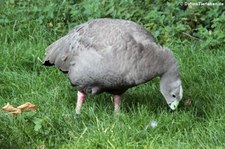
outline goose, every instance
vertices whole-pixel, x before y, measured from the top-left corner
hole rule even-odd
[[[70,31],[63,37],[54,42],[46,48],[44,63],[45,66],[54,66],[63,72],[66,73],[72,86],[77,87],[77,94],[76,113],[80,114],[82,105],[88,94],[98,94],[104,92],[112,94],[114,98],[114,111],[118,113],[122,94],[130,88],[147,82],[156,77],[160,77],[160,90],[168,105],[172,110],[176,109],[183,95],[182,84],[179,73],[179,66],[172,52],[168,48],[157,45],[151,33],[141,26],[134,22],[127,20],[117,19],[102,18],[98,19],[95,19],[79,25]]]

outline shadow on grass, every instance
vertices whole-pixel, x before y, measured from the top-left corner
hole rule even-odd
[[[143,92],[139,90],[142,88],[136,88],[136,87],[122,95],[121,103],[120,107],[123,112],[129,113],[133,111],[137,111],[139,109],[137,108],[146,107],[147,110],[148,108],[149,113],[158,113],[163,109],[167,109],[167,105],[162,95],[160,95],[160,92],[156,90],[152,90],[152,92]],[[103,111],[108,111],[113,112],[113,95],[106,93],[101,93],[103,94],[95,95],[88,95],[86,100],[84,104],[85,108],[90,108],[86,106],[96,107],[98,110]],[[77,91],[76,89],[71,87],[68,92],[70,98],[66,101],[70,107],[71,105],[75,108],[76,101],[77,99]]]
[[[126,92],[123,94],[120,107],[122,112],[127,113],[135,113],[135,111],[141,110],[143,107],[147,112],[158,115],[159,114],[163,111],[169,113],[173,112],[169,109],[169,108],[164,98],[157,87],[155,89],[152,85],[152,84],[149,84],[145,85],[141,85],[130,89]],[[176,111],[179,112],[190,112],[195,119],[196,117],[196,120],[204,120],[209,118],[211,114],[212,110],[210,106],[210,104],[206,103],[203,104],[202,99],[195,96],[196,100],[191,98],[193,97],[186,96],[182,99],[178,108]],[[83,106],[86,110],[89,109],[94,108],[94,111],[110,113],[113,113],[113,99],[111,94],[105,93],[101,93],[103,94],[95,95],[88,95],[87,99]],[[71,106],[74,110],[75,108],[77,97],[76,98],[77,92],[76,88],[72,87],[69,87],[68,91],[69,97],[66,102],[67,102],[68,106]],[[190,98],[192,99],[191,105],[187,106],[185,104],[185,100],[189,98]]]
[[[146,110],[151,113],[155,113],[159,112],[159,107],[161,110],[161,107],[165,106],[165,103],[163,103],[163,100],[150,94],[151,93],[143,93],[143,94],[136,92],[138,93],[133,92],[129,92],[124,95],[123,107],[124,111],[128,112],[128,113],[133,111],[137,111],[139,109],[137,108],[142,108],[146,107]]]

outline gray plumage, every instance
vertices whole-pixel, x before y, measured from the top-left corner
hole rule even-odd
[[[76,27],[63,37],[51,44],[46,50],[45,65],[54,65],[62,71],[67,73],[71,84],[77,87],[79,91],[86,94],[89,93],[95,94],[103,92],[107,92],[116,95],[121,95],[129,88],[148,81],[157,76],[168,76],[174,80],[179,79],[178,65],[173,55],[169,49],[159,46],[155,42],[151,34],[141,26],[131,21],[115,19],[96,19],[85,23],[84,23]]]

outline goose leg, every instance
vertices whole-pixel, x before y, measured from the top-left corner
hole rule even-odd
[[[76,114],[80,114],[80,112],[82,105],[85,100],[86,96],[87,95],[83,93],[79,91],[78,90],[77,97],[76,110]]]
[[[119,112],[119,108],[121,96],[119,95],[114,95],[114,112],[117,112],[115,113]]]

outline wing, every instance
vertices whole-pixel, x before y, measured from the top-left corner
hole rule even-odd
[[[82,46],[78,40],[80,35],[82,34],[82,28],[84,28],[87,24],[87,22],[76,27],[63,37],[59,39],[46,48],[45,58],[44,61],[44,65],[54,65],[64,72],[68,72],[72,61],[73,61],[74,57],[75,53],[76,55],[76,50],[77,48]]]
[[[61,38],[49,46],[46,50],[45,64],[54,65],[63,71],[69,72],[69,77],[72,84],[100,84],[108,87],[112,86],[129,85],[142,81],[137,81],[137,79],[142,78],[144,74],[136,71],[143,70],[147,67],[145,61],[148,57],[146,53],[150,49],[145,48],[147,44],[155,42],[151,34],[142,27],[131,21],[108,19],[97,19],[77,26],[65,36]],[[147,58],[143,58],[144,55]]]
[[[76,56],[75,61],[71,66],[69,72],[69,77],[72,84],[77,85],[81,84],[84,85],[98,85],[108,87],[113,87],[126,85],[131,86],[138,82],[144,81],[142,80],[138,81],[134,79],[143,76],[139,73],[137,68],[141,69],[140,65],[144,64],[143,57],[149,49],[146,49],[145,46],[148,43],[154,43],[154,40],[150,33],[140,26],[130,21],[118,20],[114,21],[105,19],[91,21],[86,28],[84,28],[83,34],[78,40],[80,45],[85,45],[77,51],[78,56]]]

